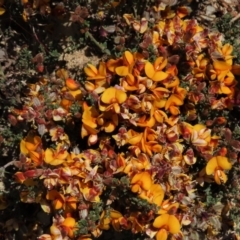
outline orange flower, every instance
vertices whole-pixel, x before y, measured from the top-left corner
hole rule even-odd
[[[180,127],[183,138],[189,141],[191,141],[192,144],[197,147],[203,147],[209,145],[209,144],[211,140],[211,129],[208,129],[205,125],[199,124],[197,124],[193,126],[188,123],[184,122],[183,122]]]
[[[67,217],[61,224],[61,226],[70,238],[73,238],[74,236],[74,232],[76,229],[76,223],[75,219],[71,217]]]
[[[42,142],[40,137],[35,135],[33,132],[29,132],[27,136],[23,139],[21,140],[20,145],[20,150],[22,154],[26,155],[30,153],[31,152],[35,151]]]
[[[134,56],[131,52],[127,51],[125,51],[122,58],[122,65],[116,67],[115,69],[115,73],[119,76],[125,77],[126,76],[130,73],[132,73],[132,71],[134,64],[135,61]]]
[[[52,239],[51,235],[47,234],[43,234],[37,238],[39,239],[37,240],[52,240]]]
[[[178,219],[173,215],[168,214],[164,214],[159,216],[154,220],[153,225],[155,228],[159,229],[159,230],[156,235],[156,239],[159,240],[167,240],[168,234],[169,231],[172,234],[176,234],[180,232],[180,223]]]
[[[139,79],[133,75],[129,73],[126,76],[120,79],[121,86],[127,91],[134,91],[138,90],[139,86]]]
[[[42,142],[40,137],[35,135],[33,132],[29,132],[25,139],[22,139],[20,143],[20,149],[21,153],[29,157],[34,165],[34,166],[38,166],[42,163],[43,159],[43,155],[44,151],[41,148],[41,146]]]
[[[81,137],[83,138],[89,135],[88,144],[91,145],[96,143],[98,138],[97,135],[98,131],[96,128],[98,127],[97,123],[97,119],[99,115],[99,114],[95,107],[93,106],[89,107],[85,102],[83,105],[83,107],[84,111],[82,116],[82,120]]]
[[[83,195],[85,200],[91,202],[100,202],[100,198],[101,192],[96,190],[94,187],[91,187],[91,184],[87,183],[85,184],[81,184],[81,185],[80,189]]]
[[[125,217],[119,212],[113,209],[111,209],[109,214],[110,215],[106,216],[106,211],[103,211],[100,218],[100,229],[104,230],[108,230],[110,228],[110,224],[112,225],[115,231],[121,231],[123,226],[124,229],[130,228],[129,223]]]
[[[75,211],[77,207],[76,202],[77,204],[77,200],[75,197],[69,196],[66,197],[62,194],[61,194],[55,190],[51,190],[47,192],[46,199],[52,201],[51,203],[55,211],[60,209],[64,210],[64,215],[69,215],[74,209]],[[44,205],[42,207],[43,209],[45,205],[46,207],[46,203],[44,203]],[[49,213],[50,211],[51,210],[47,211]]]
[[[228,161],[228,158],[221,156],[216,156],[212,158],[208,161],[206,168],[206,174],[209,175],[214,174],[214,178],[217,184],[226,183],[227,179],[227,177],[223,170],[229,170],[232,168],[232,164]]]
[[[134,170],[139,170],[137,171],[145,170],[149,170],[151,167],[150,161],[148,156],[145,154],[144,153],[140,153],[137,158],[133,157],[130,157],[130,160],[128,161],[124,170],[125,173],[130,173]]]
[[[98,117],[97,121],[99,125],[104,131],[109,133],[114,131],[115,129],[118,125],[118,115],[115,113],[113,113],[109,111],[107,112],[105,112]]]
[[[102,111],[107,111],[112,110],[116,113],[120,113],[120,104],[124,103],[126,101],[127,97],[127,95],[123,90],[115,88],[116,87],[111,87],[107,89],[106,89],[101,96],[100,100],[99,109]]]
[[[56,149],[52,149],[48,148],[45,150],[45,155],[44,159],[45,163],[49,164],[54,166],[59,165],[65,162],[68,156],[68,153],[63,144],[58,144]]]
[[[187,93],[186,89],[178,87],[174,87],[171,95],[168,99],[165,105],[165,110],[169,110],[171,114],[175,116],[180,114],[180,112],[178,108],[179,106],[183,105],[184,101],[184,99]]]
[[[211,87],[211,91],[215,93],[222,94],[232,94],[234,93],[234,89],[233,88],[236,84],[237,83],[233,74],[229,71],[221,80],[215,81],[210,81]]]
[[[135,174],[131,181],[132,186],[131,189],[134,193],[138,193],[139,195],[144,189],[145,191],[149,190],[152,184],[152,180],[151,176],[149,172],[143,172]]]
[[[150,128],[148,127],[146,127],[144,131],[144,133],[138,133],[130,129],[127,134],[128,136],[128,140],[127,142],[132,145],[128,148],[134,150],[136,156],[138,156],[138,155],[140,152],[141,151],[145,153],[149,156],[152,156],[153,152],[160,152],[162,148],[162,146],[158,144],[157,139],[158,136],[156,132]]]
[[[168,77],[168,73],[161,71],[166,67],[167,63],[167,59],[162,58],[164,57],[159,57],[155,60],[154,64],[149,63],[151,62],[146,62],[145,65],[145,72],[148,78],[154,81],[161,81],[167,78]]]
[[[115,231],[120,231],[121,229],[121,220],[124,219],[123,215],[119,212],[115,210],[111,210],[110,213],[110,215],[111,223]]]
[[[98,71],[97,68],[91,64],[88,64],[84,69],[84,71],[87,76],[87,80],[89,80],[85,82],[85,89],[90,92],[102,93],[106,87],[107,85],[107,68],[106,63],[102,62],[100,62]],[[93,81],[95,82],[93,84],[92,80]],[[90,82],[88,81],[92,81]]]
[[[147,155],[152,156],[153,154],[153,152],[160,152],[162,150],[162,146],[158,144],[157,137],[158,139],[158,135],[157,132],[152,129],[148,127],[146,127],[143,134],[143,138],[141,139],[140,148],[143,152],[149,154]]]
[[[77,83],[74,79],[68,78],[67,78],[65,82],[66,86],[70,91],[74,91],[78,90],[80,86],[79,83]]]
[[[85,67],[84,66],[84,71],[87,76],[87,80],[94,80],[98,81],[102,80],[106,80],[106,64],[104,62],[100,62],[99,67],[99,69],[97,69],[94,65],[90,64],[86,64],[88,65]]]
[[[86,125],[87,129],[95,129],[97,128],[97,118],[99,114],[96,109],[95,107],[88,107],[86,104],[84,107],[84,111],[82,117],[82,121],[85,127]],[[92,131],[95,132],[94,130]]]
[[[139,195],[141,198],[146,200],[150,203],[155,204],[158,206],[161,206],[164,196],[164,192],[161,186],[162,185],[156,184],[152,184],[151,188],[148,190],[142,191]]]
[[[197,59],[195,63],[196,63],[196,68],[195,66],[192,72],[197,80],[200,81],[204,79],[205,79],[206,75],[206,69],[209,62],[210,61],[206,58],[205,58],[204,54],[200,54]]]
[[[64,195],[59,193],[59,192],[55,190],[51,190],[47,192],[46,198],[47,200],[51,200],[52,202],[53,208],[56,210],[58,210],[64,207],[65,199]]]
[[[50,233],[54,240],[55,239],[62,239],[62,233],[67,233],[68,237],[73,238],[74,236],[74,232],[77,228],[76,227],[76,222],[74,218],[70,217],[65,218],[65,219],[62,217],[59,222],[54,222],[52,226],[50,228]]]
[[[232,60],[234,56],[231,55],[233,51],[233,46],[228,43],[226,43],[221,49],[220,46],[217,50],[223,58],[227,64],[232,65],[233,61]]]
[[[216,60],[214,61],[213,62],[213,69],[210,70],[210,76],[211,80],[213,80],[217,79],[219,81],[223,81],[225,77],[226,77],[230,70],[231,70],[232,66],[223,61],[220,61]]]
[[[180,81],[177,75],[178,75],[178,70],[176,66],[177,65],[173,65],[169,67],[168,67],[166,71],[167,74],[169,74],[169,77],[162,81],[161,82],[165,87],[165,88],[169,89],[170,88],[177,87],[180,83]]]
[[[106,213],[104,210],[101,214],[100,219],[100,223],[99,228],[103,230],[107,230],[110,229],[110,225],[111,221],[110,217],[108,217],[107,218]]]
[[[207,146],[211,140],[211,130],[209,129],[205,126],[201,124],[197,124],[193,126],[193,130],[191,136],[191,141],[193,145],[198,146]]]

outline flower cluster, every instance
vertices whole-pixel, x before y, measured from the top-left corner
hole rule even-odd
[[[44,77],[34,84],[30,84],[26,104],[22,110],[12,108],[12,114],[20,121],[31,122],[39,131],[31,130],[20,143],[21,155],[17,163],[19,170],[15,175],[16,181],[27,187],[21,193],[21,201],[26,202],[38,202],[43,210],[54,217],[49,234],[42,234],[38,239],[89,239],[100,236],[103,230],[107,230],[112,226],[116,231],[130,230],[134,233],[145,233],[150,237],[159,240],[167,239],[169,234],[175,239],[182,239],[185,233],[180,229],[195,224],[198,218],[196,200],[198,187],[203,186],[204,182],[221,185],[227,182],[227,172],[236,161],[238,149],[231,150],[224,138],[227,121],[226,116],[221,114],[232,109],[237,92],[235,76],[232,71],[233,65],[232,45],[227,44],[223,45],[221,35],[203,28],[193,19],[183,19],[189,12],[187,7],[178,7],[175,12],[168,7],[163,8],[154,6],[155,11],[161,11],[163,17],[150,28],[144,18],[139,24],[132,16],[124,15],[125,20],[143,35],[142,46],[148,42],[157,54],[154,60],[145,57],[146,48],[138,52],[124,51],[121,57],[100,62],[98,67],[88,63],[84,70],[86,79],[80,82],[71,78],[66,70],[58,69],[51,80]],[[96,203],[101,206],[99,215],[95,220],[90,217]],[[39,186],[34,196],[28,186]],[[140,202],[147,204],[148,210],[142,211],[144,207],[140,206]],[[139,201],[134,208],[132,202],[135,197]],[[126,197],[126,202],[119,198],[121,194]],[[211,118],[211,112],[216,112],[216,117]],[[87,231],[82,231],[87,224]]]

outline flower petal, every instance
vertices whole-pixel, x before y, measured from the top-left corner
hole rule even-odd
[[[149,172],[144,172],[141,179],[141,187],[145,190],[149,190],[151,187],[152,183],[151,174],[150,176]]]
[[[206,173],[207,175],[211,175],[215,170],[218,166],[218,164],[217,157],[214,157],[210,159],[207,164],[206,169]]]
[[[26,141],[22,139],[20,143],[20,150],[22,154],[27,155],[29,151],[28,150],[26,147]]]
[[[128,66],[132,64],[134,62],[134,58],[132,53],[129,51],[125,51],[123,55],[123,60],[125,65],[126,64]]]
[[[117,66],[118,67],[119,67],[121,62],[121,60],[120,59],[116,60],[114,59],[110,59],[108,60],[106,66],[107,64],[107,68],[110,72],[114,72]]]
[[[130,137],[132,138],[127,139],[127,142],[132,145],[134,145],[140,142],[142,138],[142,133],[140,134],[135,134],[137,135]]]
[[[168,233],[165,229],[161,229],[157,232],[156,236],[156,240],[167,240],[168,234]]]
[[[129,67],[127,66],[120,66],[115,68],[115,73],[120,76],[124,77],[127,76],[128,72],[129,74]]]
[[[145,74],[146,74],[148,78],[152,79],[153,75],[154,77],[155,72],[154,67],[150,62],[146,62],[144,69],[145,69]]]
[[[159,57],[155,60],[154,65],[154,67],[156,71],[159,71],[166,67],[167,63],[167,59],[164,59],[163,57]]]
[[[223,61],[214,61],[213,63],[214,69],[221,71],[231,70],[231,65],[230,65]]]
[[[159,71],[155,72],[155,73],[151,79],[154,81],[161,81],[167,78],[168,77],[168,73],[162,71]]]
[[[136,183],[142,178],[143,172],[135,174],[131,181],[131,184],[135,184]]]
[[[74,227],[76,223],[75,219],[71,217],[67,217],[62,223],[61,225],[71,228],[73,228]]]
[[[111,88],[106,89],[103,93],[101,97],[101,101],[106,104],[108,104],[112,103],[112,100],[114,100],[116,96],[116,93],[117,89],[113,87],[109,87]]]
[[[91,64],[87,64],[86,68],[85,66],[84,69],[85,74],[89,77],[93,77],[97,75],[98,74],[98,70],[97,69],[94,65]]]
[[[98,70],[99,74],[99,75],[104,76],[106,76],[106,63],[104,62],[100,62],[99,65],[99,72]]]
[[[179,232],[180,230],[180,225],[179,221],[174,215],[170,215],[168,220],[169,232],[173,234],[175,234]]]
[[[228,158],[221,156],[217,156],[216,159],[217,157],[217,162],[218,166],[225,170],[230,170],[232,168],[232,164],[228,161]]]
[[[172,94],[168,99],[165,105],[165,110],[168,110],[170,106],[181,106],[183,104],[183,100],[182,100],[177,96],[174,94]]]
[[[74,79],[68,78],[65,82],[68,89],[74,91],[78,89],[79,87],[79,85]]]
[[[169,214],[164,214],[159,216],[154,220],[153,225],[155,228],[160,228],[164,226],[165,225],[169,226],[168,225],[169,218]]]
[[[127,94],[123,91],[120,89],[116,89],[115,95],[118,103],[120,104],[126,101],[127,97]]]

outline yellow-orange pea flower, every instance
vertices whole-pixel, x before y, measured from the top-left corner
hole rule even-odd
[[[86,201],[95,202],[100,202],[100,196],[101,192],[97,191],[93,188],[88,186],[88,184],[85,185],[81,187],[81,191],[83,194],[84,198]]]
[[[208,161],[206,168],[206,173],[207,175],[211,175],[214,174],[214,178],[216,183],[220,185],[222,183],[226,183],[227,179],[227,177],[225,173],[224,174],[224,170],[229,170],[232,168],[232,164],[228,161],[228,158],[221,156],[216,156],[212,158]]]
[[[132,156],[127,163],[124,170],[125,173],[130,173],[135,169],[139,171],[144,170],[149,170],[151,167],[150,161],[148,156],[146,154],[142,153],[140,153],[137,158],[136,158]]]
[[[193,145],[197,147],[202,147],[206,146],[210,143],[211,139],[211,129],[208,129],[205,125],[201,124],[197,124],[193,126],[191,124],[184,122],[183,122],[180,127],[184,139],[189,140],[190,140]]]
[[[197,59],[196,62],[196,67],[194,67],[192,72],[194,75],[197,80],[198,78],[198,81],[205,79],[206,73],[206,68],[209,62],[209,60],[208,59],[204,57],[204,54],[200,54]]]
[[[21,140],[20,145],[20,150],[22,154],[26,155],[30,153],[31,152],[35,151],[37,148],[41,143],[42,142],[40,137],[36,135],[32,132],[29,132],[27,136],[23,139]]]
[[[236,83],[235,77],[231,71],[229,71],[222,80],[216,81],[210,81],[211,86],[212,86],[213,91],[219,94],[227,94],[227,95],[235,93],[234,92],[233,87],[235,86],[237,82]]]
[[[54,166],[59,165],[65,162],[67,158],[69,153],[68,153],[63,144],[58,144],[56,149],[47,148],[45,151],[45,153],[44,162],[46,163]]]
[[[184,99],[187,93],[186,89],[178,87],[174,87],[172,91],[172,92],[171,96],[167,99],[167,101],[165,105],[165,110],[169,110],[171,114],[175,116],[180,114],[179,108],[178,107],[184,104]]]
[[[152,185],[149,190],[142,191],[139,195],[141,198],[146,200],[150,203],[156,204],[157,206],[161,206],[164,196],[164,192],[161,186],[162,185],[156,184],[152,184]]]
[[[54,224],[50,227],[50,233],[54,240],[63,239],[62,234],[62,232],[67,233],[68,237],[73,238],[74,236],[74,232],[77,228],[76,227],[76,223],[75,219],[71,217],[67,217],[59,224],[58,225]]]
[[[230,70],[231,70],[232,66],[223,61],[220,61],[217,60],[213,61],[213,69],[210,70],[210,79],[213,80],[217,79],[219,81],[223,81],[225,77],[226,77]]]
[[[234,56],[231,55],[233,50],[233,46],[228,43],[226,43],[222,48],[218,48],[217,50],[222,56],[227,64],[232,65]]]
[[[42,142],[40,137],[35,135],[33,132],[29,132],[26,138],[21,140],[20,145],[20,149],[21,153],[30,158],[29,161],[31,158],[31,164],[32,162],[35,166],[39,166],[42,163],[44,152],[41,148],[38,148],[41,146]]]
[[[87,80],[97,80],[95,81],[105,80],[106,78],[107,73],[106,71],[107,67],[106,69],[106,64],[104,62],[100,62],[99,64],[99,68],[97,69],[94,65],[90,64],[86,64],[88,65],[85,67],[84,66],[84,71],[87,76]]]
[[[133,66],[135,61],[134,56],[130,51],[125,51],[123,54],[122,58],[122,62],[117,62],[120,63],[121,63],[121,65],[114,68],[115,72],[118,76],[124,77],[128,75],[130,73],[132,73]],[[110,67],[110,63],[109,61],[109,65]],[[115,61],[112,62],[115,63]]]
[[[193,129],[191,137],[191,141],[193,145],[198,146],[207,146],[211,140],[211,130],[209,129],[204,125],[201,124],[197,124],[193,126]]]
[[[51,202],[54,209],[55,210],[64,209],[66,213],[76,209],[77,207],[77,200],[75,197],[69,196],[65,197],[64,195],[59,193],[58,191],[54,190],[49,190],[46,195],[46,199],[51,201],[53,202]]]
[[[46,198],[47,200],[51,200],[52,201],[52,205],[55,210],[59,210],[59,209],[63,208],[65,202],[65,198],[64,195],[59,193],[59,192],[55,190],[51,190],[47,192]]]
[[[111,88],[106,89],[101,96],[99,106],[100,111],[107,111],[112,110],[116,113],[120,113],[120,104],[124,103],[125,102],[127,98],[127,94],[122,90],[114,87],[109,87]]]
[[[167,213],[159,216],[154,220],[153,225],[155,228],[159,229],[159,230],[156,235],[156,239],[159,240],[167,240],[168,236],[168,233],[175,234],[179,233],[180,231],[180,223],[178,219],[173,215]]]
[[[67,78],[65,82],[65,84],[69,94],[71,94],[74,99],[76,100],[80,100],[81,98],[81,93],[82,93],[79,87],[80,87],[79,83],[77,83],[74,79],[68,78]]]
[[[97,128],[97,118],[99,114],[96,108],[91,106],[92,107],[89,107],[85,105],[84,108],[83,114],[82,117],[82,121],[84,125],[90,129],[94,129]]]
[[[99,115],[99,114],[95,107],[91,106],[90,108],[85,102],[83,105],[84,112],[83,110],[83,113],[82,118],[81,137],[83,138],[87,136],[89,136],[88,143],[90,145],[95,144],[98,138],[97,135],[98,132],[97,127],[98,127],[97,123],[97,119]]]
[[[105,112],[98,117],[97,122],[98,124],[101,128],[102,129],[106,132],[111,133],[109,132],[113,132],[118,125],[118,115],[115,113],[110,112],[112,111],[109,111]]]
[[[138,133],[131,129],[127,132],[128,140],[127,138],[127,143],[131,144],[130,149],[135,149],[135,154],[137,157],[140,152],[141,151],[145,153],[149,156],[152,156],[153,152],[160,152],[162,148],[162,146],[158,144],[157,140],[156,142],[157,137],[157,133],[155,131],[148,127],[146,127],[144,131],[144,133]]]
[[[154,64],[150,63],[151,62],[146,62],[145,65],[145,70],[146,76],[150,79],[154,81],[161,81],[167,78],[169,74],[163,71],[162,70],[166,67],[167,63],[167,59],[162,58],[164,57],[160,57],[155,60]]]
[[[111,212],[110,213],[109,216],[106,216],[106,211],[103,211],[100,217],[100,229],[104,230],[108,230],[110,228],[110,224],[112,224],[113,228],[117,231],[120,231],[121,229],[121,220],[123,219],[123,215],[119,212],[113,209],[109,211]]]
[[[139,89],[139,81],[138,77],[136,77],[132,74],[128,73],[126,76],[120,79],[121,86],[127,91],[135,91]]]
[[[146,172],[143,172],[135,174],[131,180],[132,187],[131,188],[132,192],[140,194],[143,191],[141,190],[146,190],[146,191],[150,189],[152,185],[152,178],[150,174],[151,173],[144,171]]]

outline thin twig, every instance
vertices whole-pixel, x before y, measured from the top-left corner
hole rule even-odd
[[[97,41],[89,31],[88,30],[85,34],[85,36],[90,38],[90,39],[102,52],[107,54],[110,55],[111,55],[110,51],[103,45]]]

